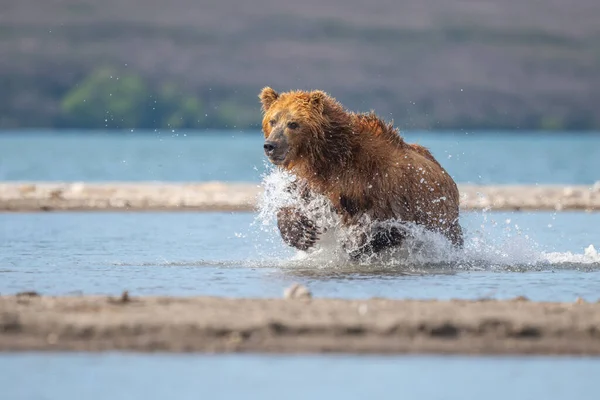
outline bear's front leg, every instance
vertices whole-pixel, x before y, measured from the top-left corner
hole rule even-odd
[[[312,221],[297,209],[293,207],[284,207],[277,211],[277,225],[280,232],[281,236],[285,243],[300,250],[305,251],[314,246],[318,238],[319,231],[313,221]]]

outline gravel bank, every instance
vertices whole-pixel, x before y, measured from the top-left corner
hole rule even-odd
[[[308,297],[281,299],[258,299],[202,297],[184,298],[152,297],[46,297],[29,294],[0,297],[0,351],[97,351],[238,352],[316,353],[323,352],[366,353],[519,354],[600,354],[600,303],[543,303],[531,302],[524,298],[502,301],[421,301],[376,299],[362,300],[316,299]]]
[[[212,182],[204,183],[165,183],[159,182],[137,183],[133,182],[105,183],[2,182],[0,186],[0,211],[26,211],[113,210],[133,211],[170,210],[221,211],[253,211],[256,207],[256,201],[263,189],[257,184]],[[592,186],[572,186],[550,185],[531,186],[521,185],[491,186],[459,185],[461,193],[461,208],[465,210],[577,210],[596,211],[600,210],[600,182]]]

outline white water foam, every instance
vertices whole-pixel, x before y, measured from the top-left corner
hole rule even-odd
[[[600,264],[600,254],[591,243],[587,248],[585,248],[583,254],[575,254],[571,252],[566,252],[562,253],[558,252],[554,252],[544,253],[544,256],[547,261],[553,264],[582,264],[586,265],[593,264]]]
[[[259,227],[260,233],[259,241],[268,241],[272,243],[281,243],[276,221],[277,209],[284,206],[296,206],[315,220],[320,227],[328,229],[313,248],[306,252],[288,248],[289,252],[267,252],[262,254],[265,265],[271,265],[275,262],[281,267],[293,267],[298,266],[320,268],[351,266],[374,266],[389,268],[400,268],[406,270],[420,270],[437,267],[464,270],[505,270],[518,269],[523,270],[552,267],[585,265],[600,269],[600,255],[593,245],[589,245],[582,254],[551,252],[541,251],[539,244],[508,219],[502,224],[490,218],[491,213],[485,210],[480,213],[481,223],[477,229],[470,231],[464,229],[465,239],[464,248],[458,249],[454,248],[443,235],[424,230],[419,226],[390,221],[386,224],[398,224],[404,230],[409,231],[410,236],[400,248],[358,260],[352,260],[341,244],[345,240],[351,239],[356,233],[342,226],[336,215],[327,209],[328,202],[326,198],[318,196],[305,205],[298,202],[299,194],[286,188],[296,179],[293,175],[268,165],[267,170],[263,177],[264,192],[258,200],[259,210],[254,225]]]

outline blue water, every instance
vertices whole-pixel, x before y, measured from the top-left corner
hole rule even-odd
[[[307,257],[284,246],[279,237],[252,213],[40,213],[0,214],[0,295],[32,290],[49,295],[103,294],[116,295],[127,289],[133,295],[217,295],[237,297],[281,297],[285,288],[295,282],[306,284],[316,297],[369,298],[507,298],[523,295],[533,300],[572,301],[579,297],[592,301],[600,299],[600,213],[562,212],[516,213],[471,213],[461,216],[467,235],[466,255],[459,261],[413,259],[397,264],[354,266],[332,260]],[[576,358],[456,357],[417,356],[401,357],[229,355],[225,356],[21,353],[0,355],[0,399],[71,399],[256,398],[334,398],[485,399],[598,399],[597,379],[600,363],[597,359]],[[188,132],[62,133],[40,132],[0,133],[0,180],[121,181],[260,181],[265,170],[260,132]],[[592,184],[600,180],[600,134],[559,134],[427,133],[407,132],[406,138],[429,147],[459,183],[549,183]]]
[[[542,213],[464,213],[461,221],[467,232],[467,255],[458,262],[409,260],[402,265],[349,266],[317,258],[304,259],[283,244],[276,232],[260,230],[262,222],[252,213],[104,213],[0,214],[0,294],[32,289],[48,294],[114,294],[128,288],[133,294],[260,296],[280,296],[285,286],[297,281],[307,284],[318,297],[368,297],[461,298],[526,296],[540,300],[572,300],[579,296],[596,299],[600,282],[600,213]],[[89,133],[25,132],[0,134],[0,178],[11,180],[195,180],[259,181],[265,170],[260,132],[203,132],[99,132]],[[410,133],[404,135],[429,147],[459,181],[506,183],[592,183],[600,178],[600,135],[589,134],[489,133]]]
[[[166,181],[205,181],[210,180],[259,182],[265,170],[265,158],[262,152],[262,137],[259,131],[239,132],[233,131],[183,132],[73,132],[69,133],[34,131],[30,132],[0,132],[0,180],[129,181],[149,180]],[[494,184],[515,183],[539,184],[548,183],[592,184],[600,180],[600,133],[576,133],[570,132],[547,134],[521,132],[515,133],[433,132],[408,132],[403,134],[409,142],[417,142],[428,147],[457,181],[463,183]]]
[[[600,363],[597,359],[577,358],[535,358],[517,357],[495,358],[412,356],[398,357],[366,356],[314,356],[226,355],[221,356],[85,354],[35,354],[31,355],[0,355],[0,384],[3,399],[14,400],[54,399],[59,400],[78,399],[94,400],[105,399],[118,400],[145,399],[284,399],[288,400],[325,399],[410,399],[427,400],[466,399],[489,400],[525,399],[538,400],[596,400],[598,396],[597,376],[600,372]]]
[[[239,297],[282,297],[283,289],[295,282],[305,283],[317,297],[365,298],[374,297],[411,298],[507,298],[524,295],[534,300],[572,301],[580,296],[592,302],[600,298],[600,255],[584,255],[585,249],[591,245],[600,250],[600,213],[465,213],[463,223],[467,234],[466,257],[462,262],[449,265],[415,259],[403,264],[377,264],[370,266],[355,266],[326,259],[297,259],[298,253],[285,246],[275,232],[261,230],[261,221],[252,213],[21,213],[0,215],[0,294],[31,290],[54,295],[89,294],[118,294],[127,289],[133,295],[215,295]]]

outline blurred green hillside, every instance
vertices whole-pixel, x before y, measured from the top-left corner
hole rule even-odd
[[[498,0],[480,1],[458,0],[350,0],[258,1],[138,0],[2,0],[0,7],[0,128],[41,127],[114,128],[239,128],[258,127],[260,112],[257,94],[266,84],[278,90],[320,88],[329,92],[354,111],[374,110],[403,129],[600,129],[600,0]]]

